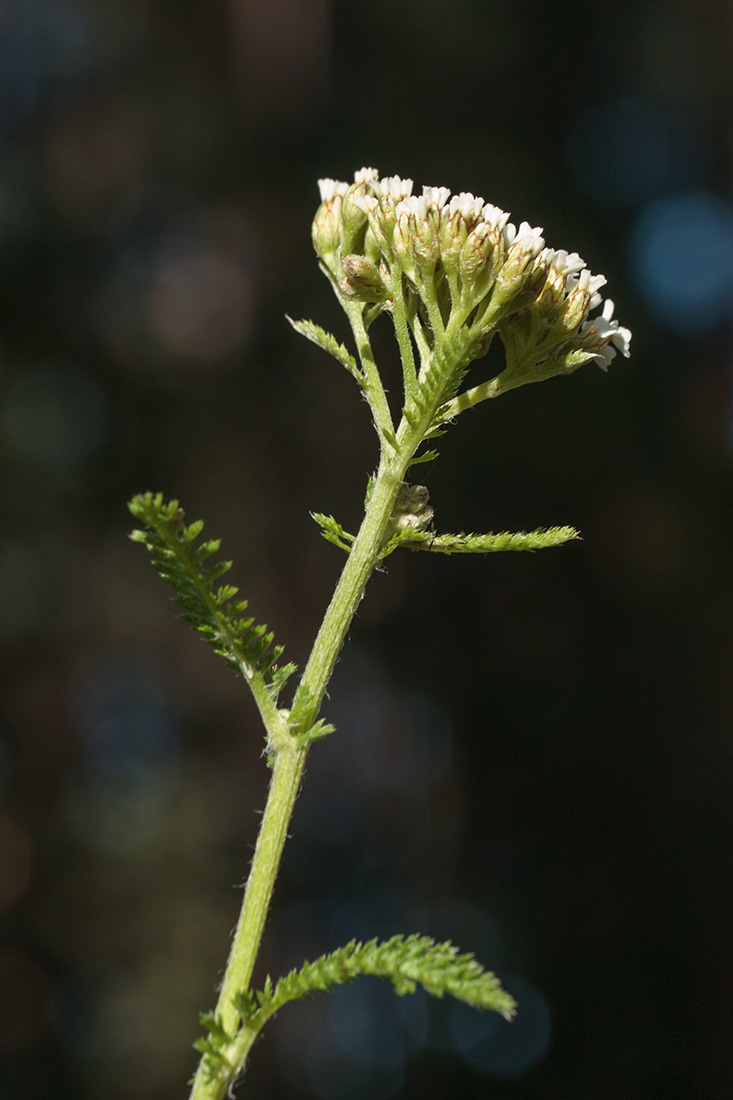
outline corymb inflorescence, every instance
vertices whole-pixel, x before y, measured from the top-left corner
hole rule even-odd
[[[607,279],[591,273],[578,253],[547,247],[542,230],[524,221],[516,227],[508,213],[470,193],[451,194],[446,187],[424,186],[420,196],[413,195],[413,181],[396,176],[380,177],[377,171],[366,167],[356,173],[352,184],[328,179],[319,180],[321,202],[313,222],[313,242],[324,269],[339,296],[370,308],[369,322],[381,311],[394,312],[395,295],[403,296],[406,316],[417,345],[431,352],[439,342],[466,329],[473,334],[478,355],[497,333],[506,351],[506,368],[497,378],[490,397],[525,383],[572,371],[593,360],[605,369],[618,351],[628,357],[631,333],[613,318],[614,305],[599,294]]]

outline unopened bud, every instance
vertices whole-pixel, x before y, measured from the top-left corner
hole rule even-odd
[[[339,282],[339,287],[345,296],[365,302],[375,302],[384,300],[387,296],[387,290],[377,267],[373,261],[365,256],[351,253],[342,260],[342,268],[344,276]]]
[[[434,516],[434,511],[428,503],[429,493],[425,486],[403,483],[400,487],[394,508],[392,518],[395,531],[405,531],[409,530],[422,531],[428,527]]]
[[[321,203],[316,213],[312,226],[312,238],[315,251],[321,260],[334,272],[337,265],[341,240],[340,221],[341,204],[342,200],[340,194]]]

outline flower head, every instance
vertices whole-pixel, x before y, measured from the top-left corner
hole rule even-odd
[[[413,195],[414,181],[396,175],[383,177],[372,167],[356,171],[353,185],[327,178],[319,181],[321,201],[313,226],[313,242],[340,296],[371,303],[372,313],[393,308],[396,292],[405,303],[406,315],[418,342],[429,351],[445,335],[469,327],[477,349],[484,347],[498,331],[507,352],[507,368],[499,377],[503,390],[556,373],[567,373],[592,359],[605,369],[618,350],[628,356],[631,333],[613,320],[613,303],[602,299],[605,277],[593,274],[578,253],[546,246],[543,230],[523,220],[517,227],[506,211],[467,191],[452,195],[446,186],[424,186],[420,195]],[[601,306],[600,315],[591,316]]]

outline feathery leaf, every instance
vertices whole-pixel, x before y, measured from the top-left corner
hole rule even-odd
[[[355,537],[344,530],[342,526],[331,516],[319,513],[311,513],[312,517],[321,528],[321,534],[325,539],[346,552],[349,553]]]
[[[227,1033],[214,1013],[210,1012],[200,1013],[200,1023],[206,1030],[208,1034],[195,1040],[192,1047],[205,1056],[208,1077],[212,1078],[233,1073],[235,1069],[230,1060],[224,1052],[232,1040],[231,1036]]]
[[[408,423],[413,427],[422,422],[424,434],[440,428],[444,421],[438,414],[439,410],[454,397],[472,362],[481,351],[479,341],[469,328],[462,328],[454,336],[445,338],[436,346],[421,372],[417,392],[402,411]]]
[[[306,997],[317,991],[327,992],[360,976],[374,976],[390,981],[399,995],[414,993],[418,984],[436,998],[448,994],[476,1008],[496,1011],[510,1021],[517,1010],[513,998],[503,990],[497,977],[484,969],[472,954],[461,954],[451,942],[437,943],[428,937],[415,934],[408,937],[397,935],[382,943],[375,939],[364,944],[354,941],[291,972],[273,986],[269,983],[254,995],[258,1006],[253,1011],[251,995],[238,998],[236,1006],[247,1026],[258,1030],[278,1009],[288,1002]]]
[[[423,550],[446,554],[466,553],[482,553],[512,551],[532,551],[561,545],[568,541],[580,538],[579,532],[574,528],[566,526],[537,529],[531,532],[507,532],[484,534],[436,534],[429,531],[409,531],[397,532],[383,548],[381,556],[385,556],[399,546],[412,550]]]
[[[306,320],[297,321],[287,316],[287,319],[294,329],[337,360],[356,379],[360,386],[365,387],[365,380],[354,358],[348,351],[344,345],[339,343],[335,337],[313,322]]]
[[[144,530],[134,530],[130,537],[146,546],[159,573],[175,591],[174,599],[182,611],[181,618],[200,632],[215,651],[226,659],[231,668],[243,674],[254,689],[257,679],[274,700],[296,668],[290,664],[280,666],[276,664],[284,648],[273,644],[274,637],[264,624],[255,624],[253,617],[244,617],[247,601],[231,602],[239,590],[233,585],[214,583],[231,568],[231,561],[220,561],[207,567],[204,561],[219,550],[220,541],[216,539],[195,543],[203,528],[202,520],[184,525],[184,513],[176,500],[164,502],[163,494],[148,493],[135,496],[128,506],[134,517],[144,525]]]
[[[436,450],[429,450],[411,459],[410,466],[411,466],[432,461],[439,457],[439,452]]]

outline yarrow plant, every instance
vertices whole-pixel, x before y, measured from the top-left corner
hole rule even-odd
[[[336,359],[354,378],[369,406],[379,442],[378,468],[368,482],[363,520],[357,534],[350,534],[331,516],[313,514],[325,538],[347,553],[345,565],[288,707],[279,698],[297,669],[285,662],[271,632],[250,617],[236,587],[220,582],[231,562],[208,563],[219,550],[219,540],[201,540],[202,521],[188,524],[178,502],[150,492],[133,498],[129,508],[141,526],[131,537],[147,546],[157,569],[173,588],[183,616],[249,685],[264,725],[271,782],[239,918],[215,1009],[201,1017],[207,1034],[195,1044],[201,1055],[190,1100],[222,1100],[238,1077],[263,1026],[284,1004],[368,974],[384,978],[401,994],[413,993],[418,984],[437,997],[449,994],[473,1006],[512,1018],[517,1007],[496,978],[468,953],[419,935],[349,944],[255,990],[251,982],[285,842],[310,748],[334,729],[319,714],[334,666],[372,571],[397,548],[446,554],[528,550],[557,546],[578,536],[575,528],[563,526],[516,533],[441,533],[435,530],[427,489],[406,479],[411,466],[437,458],[433,444],[463,411],[522,385],[569,373],[592,361],[605,370],[618,351],[628,357],[630,332],[613,319],[613,301],[601,299],[604,276],[592,274],[578,254],[546,247],[542,229],[510,223],[509,214],[469,193],[453,195],[445,187],[426,187],[415,197],[411,180],[363,168],[350,183],[320,179],[320,202],[311,231],[319,263],[349,320],[357,355],[311,321],[291,321],[295,329]],[[397,409],[390,405],[372,347],[369,330],[382,313],[392,321],[402,366],[403,394]],[[467,379],[472,364],[485,355],[497,335],[504,347],[505,367],[493,377],[471,386]]]

